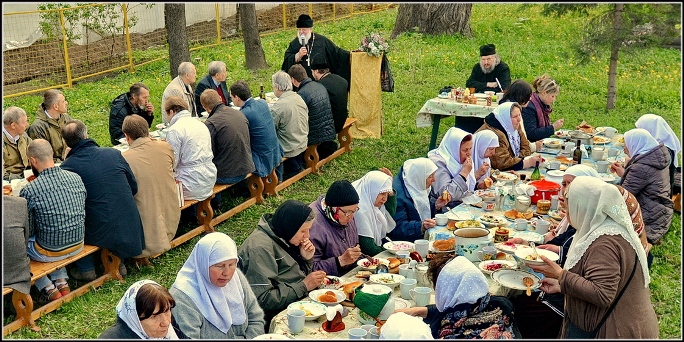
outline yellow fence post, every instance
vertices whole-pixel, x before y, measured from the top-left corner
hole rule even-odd
[[[218,3],[215,4],[216,20],[217,40],[217,44],[220,44],[221,42],[220,20],[220,14],[219,7]]]
[[[353,15],[354,11],[354,4],[352,4],[354,3],[350,4],[350,15]]]
[[[312,5],[313,7],[312,3],[310,3],[308,4],[309,16],[312,17],[313,17]]]
[[[60,21],[62,32],[62,40],[64,52],[65,64],[65,68],[67,76],[67,84],[70,89],[72,86],[71,69],[68,51],[66,31],[65,28],[65,20],[64,16],[63,9],[59,10]]]
[[[334,2],[332,5],[332,13],[333,21],[336,17],[336,5]]]
[[[287,28],[287,24],[286,8],[286,4],[283,3],[282,6],[282,15],[283,25],[283,29],[285,29]]]
[[[132,49],[130,37],[128,18],[127,6],[126,3],[122,3],[122,7],[124,24],[125,36],[126,40],[128,57],[129,61],[129,72],[133,72],[134,70],[133,68]]]

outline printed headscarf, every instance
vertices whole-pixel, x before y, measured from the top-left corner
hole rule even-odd
[[[159,284],[151,280],[141,280],[132,284],[123,295],[116,307],[116,313],[118,317],[122,319],[131,330],[142,339],[157,339],[151,337],[146,334],[141,324],[137,311],[136,298],[139,291],[142,286],[148,284],[152,284],[160,286]],[[161,339],[179,339],[172,325],[169,323],[167,334]]]
[[[454,308],[461,304],[474,304],[489,293],[489,289],[487,281],[483,274],[473,263],[463,256],[456,256],[443,267],[438,276],[435,288],[435,300],[437,308],[440,312],[444,312],[447,308]]]

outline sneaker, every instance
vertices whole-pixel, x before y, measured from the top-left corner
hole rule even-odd
[[[71,270],[71,278],[81,281],[91,281],[96,279],[97,277],[95,270],[92,270],[84,272],[83,273],[76,269]]]
[[[62,297],[62,293],[61,295],[60,290],[55,287],[53,287],[53,288],[49,290],[45,289],[43,291],[47,298],[50,302],[60,298]]]
[[[56,285],[56,287],[59,291],[61,295],[61,296],[65,296],[70,293],[70,288],[68,284],[67,283],[63,283],[65,284]]]

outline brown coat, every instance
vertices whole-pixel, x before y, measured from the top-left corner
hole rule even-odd
[[[518,129],[520,136],[520,146],[519,157],[515,157],[506,133],[503,127],[494,116],[493,114],[489,114],[485,119],[485,123],[474,133],[484,130],[491,130],[498,136],[499,146],[495,148],[495,155],[490,158],[492,168],[500,170],[519,170],[523,169],[523,158],[531,155],[530,143],[525,134],[521,125]]]
[[[44,139],[49,142],[53,149],[53,159],[55,163],[61,162],[65,159],[67,146],[61,134],[61,130],[72,118],[66,113],[61,114],[57,120],[50,118],[45,112],[41,106],[39,106],[33,124],[31,124],[27,130],[27,134],[33,139]]]
[[[563,271],[559,279],[561,290],[565,295],[565,316],[560,337],[565,336],[568,320],[572,321],[578,328],[588,331],[594,330],[628,279],[636,258],[636,253],[629,243],[619,235],[602,235],[593,242],[579,261],[570,271]],[[659,335],[658,321],[651,301],[649,288],[644,286],[644,275],[641,266],[638,262],[634,276],[618,303],[598,333],[597,338],[606,339],[657,339]]]
[[[170,241],[174,238],[180,218],[180,209],[178,205],[177,192],[173,172],[174,155],[169,143],[153,140],[147,136],[136,140],[132,143],[129,150],[123,153],[123,157],[129,164],[138,184],[138,191],[134,198],[142,221],[146,247],[139,257],[146,257],[167,251],[171,248]]]
[[[3,179],[9,180],[11,177],[12,179],[19,178],[23,178],[23,171],[30,166],[29,159],[27,155],[27,148],[32,139],[25,133],[22,134],[16,144],[15,144],[13,140],[7,137],[7,135],[3,133],[3,154],[4,172]]]

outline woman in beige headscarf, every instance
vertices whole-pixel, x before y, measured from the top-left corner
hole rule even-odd
[[[614,186],[592,177],[581,176],[575,178],[564,194],[567,205],[569,222],[577,229],[563,268],[559,265],[542,256],[546,264],[542,266],[532,266],[533,270],[543,273],[547,278],[542,279],[541,290],[547,293],[563,293],[565,297],[565,315],[560,338],[577,338],[579,333],[597,331],[596,338],[629,338],[656,339],[659,334],[658,322],[651,303],[648,285],[650,280],[645,253],[638,235],[634,230],[628,209],[618,189]],[[611,304],[616,304],[610,313]],[[624,295],[619,295],[624,288]]]

